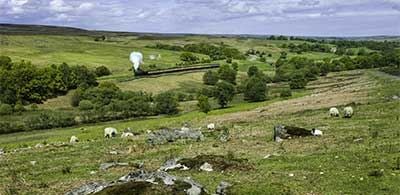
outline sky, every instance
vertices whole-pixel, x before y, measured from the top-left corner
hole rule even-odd
[[[361,36],[384,35],[400,35],[400,0],[0,0],[0,23],[34,24],[78,27],[93,30],[103,30],[141,32],[179,33],[224,34],[294,35],[301,36]]]

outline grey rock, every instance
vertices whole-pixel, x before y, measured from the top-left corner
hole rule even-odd
[[[4,155],[5,153],[5,152],[1,147],[0,149],[0,156]]]
[[[228,189],[233,185],[227,182],[223,181],[217,186],[216,193],[218,195],[226,195],[228,193]]]
[[[190,130],[176,130],[162,129],[162,130],[155,132],[151,132],[148,134],[147,143],[154,145],[164,144],[170,142],[174,142],[179,139],[190,139],[198,141],[200,141],[204,139],[204,137],[201,131],[189,129]]]
[[[67,195],[86,195],[94,193],[99,192],[105,188],[108,187],[109,184],[108,184],[101,182],[91,182],[79,187],[74,189],[64,194]]]
[[[175,158],[173,159],[168,160],[158,169],[161,171],[165,171],[177,169],[184,170],[188,170],[189,168],[184,165],[183,165],[177,162],[181,159]]]
[[[123,163],[113,162],[111,163],[102,163],[100,166],[100,170],[103,170],[104,171],[112,167],[121,166],[129,166],[129,163]]]
[[[224,129],[219,136],[219,140],[222,142],[228,142],[230,139],[230,133],[228,129]]]
[[[209,172],[213,171],[213,169],[212,165],[207,162],[205,162],[201,167],[200,165],[200,170],[204,171]]]

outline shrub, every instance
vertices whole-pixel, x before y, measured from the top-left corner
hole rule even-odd
[[[158,114],[176,114],[179,112],[178,107],[179,106],[178,101],[175,94],[171,92],[165,92],[160,94],[155,97],[155,108]]]
[[[233,99],[235,92],[235,87],[231,83],[224,81],[220,81],[222,82],[217,83],[217,88],[215,96],[217,98],[218,102],[218,103],[221,107],[222,108],[226,107],[228,103],[229,102]]]
[[[19,103],[17,103],[14,108],[14,111],[17,112],[22,112],[26,111],[25,107],[21,104]]]
[[[0,115],[8,115],[13,113],[13,109],[11,105],[7,104],[0,104]]]
[[[70,99],[70,103],[72,107],[78,107],[81,99],[82,90],[78,89],[75,91],[74,91]]]
[[[282,89],[280,92],[280,97],[284,98],[289,97],[293,96],[292,95],[290,88],[284,88],[286,89]]]
[[[259,71],[257,66],[252,66],[250,67],[249,68],[247,74],[249,78],[253,76],[257,75],[257,74]]]
[[[95,74],[99,77],[104,76],[111,75],[111,71],[106,67],[104,66],[100,66],[95,69]]]
[[[208,97],[203,95],[200,95],[198,98],[198,103],[197,105],[202,112],[207,113],[211,110],[211,106],[209,102]]]
[[[291,79],[289,83],[291,89],[301,89],[305,88],[305,87],[307,84],[307,80],[305,78],[304,73],[300,72],[297,72],[293,74]]]
[[[218,71],[219,77],[222,80],[228,82],[232,84],[236,84],[236,78],[237,72],[228,65],[222,65],[219,69]]]
[[[87,100],[83,100],[79,102],[79,109],[84,111],[93,109],[94,107],[93,103],[91,101]]]
[[[253,76],[247,81],[246,86],[246,88],[244,92],[244,95],[245,99],[251,102],[265,101],[263,100],[265,100],[267,96],[266,95],[267,89],[266,84],[263,79],[258,76]]]
[[[203,76],[203,83],[206,85],[214,85],[218,82],[219,78],[218,73],[214,71],[210,70],[206,72]]]

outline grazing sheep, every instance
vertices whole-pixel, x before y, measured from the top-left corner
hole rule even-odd
[[[122,132],[121,138],[133,138],[134,136],[134,134],[130,132],[124,132],[123,134]]]
[[[75,136],[71,136],[70,141],[70,143],[75,143],[79,142],[79,139]]]
[[[352,117],[354,112],[352,107],[345,107],[344,110],[344,118],[351,118]]]
[[[116,129],[112,127],[107,127],[109,128],[105,128],[104,131],[104,137],[107,138],[111,138],[116,136],[117,134],[117,129]]]
[[[335,107],[331,107],[333,108],[330,108],[329,112],[331,117],[339,117],[339,110]]]
[[[211,123],[207,125],[207,129],[210,130],[214,130],[215,128],[215,124],[213,123]]]
[[[313,136],[322,136],[323,134],[324,133],[320,130],[316,129],[313,128],[311,132]]]

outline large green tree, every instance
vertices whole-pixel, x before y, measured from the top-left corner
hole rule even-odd
[[[244,93],[245,100],[247,100],[251,102],[255,102],[264,101],[267,97],[266,92],[267,94],[267,87],[264,79],[259,76],[255,75],[248,79]]]
[[[219,76],[217,72],[210,70],[208,70],[203,76],[203,83],[206,85],[214,85],[218,82],[219,78]]]
[[[230,83],[235,85],[236,83],[236,79],[237,73],[230,65],[226,65],[226,64],[220,67],[218,71],[219,77],[222,80]]]
[[[230,101],[232,101],[233,98],[235,93],[235,89],[234,85],[228,82],[224,81],[221,81],[217,83],[217,88],[216,92],[215,97],[218,101],[218,103],[221,107],[222,108],[226,107]]]

